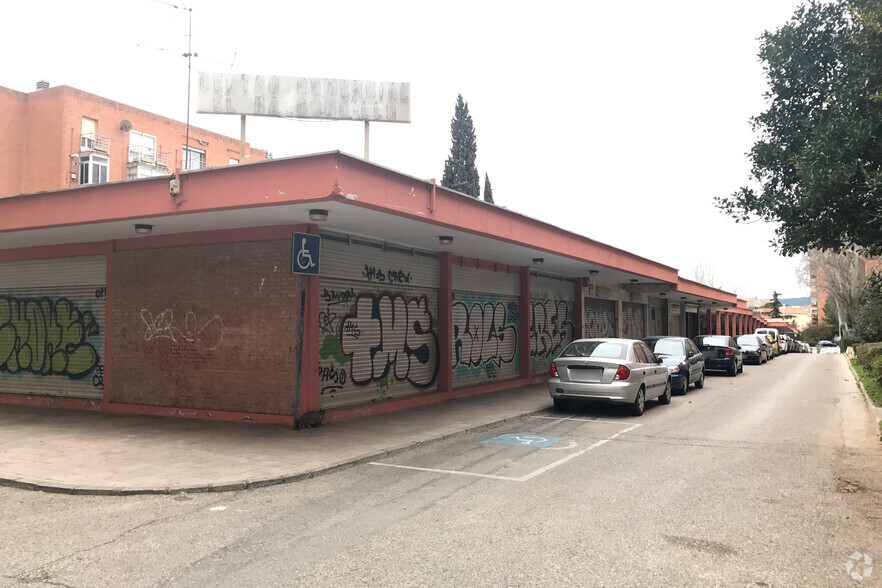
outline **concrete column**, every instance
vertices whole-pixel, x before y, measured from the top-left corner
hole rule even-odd
[[[532,374],[530,335],[531,303],[531,298],[530,275],[529,267],[525,266],[520,268],[520,289],[519,312],[519,320],[520,328],[519,332],[520,358],[520,378],[525,379],[530,378]]]
[[[437,329],[439,352],[439,369],[438,376],[439,392],[443,393],[452,391],[452,278],[452,254],[448,252],[441,252],[440,259],[439,310],[439,319]]]
[[[723,332],[720,334],[726,335],[728,336],[730,332],[729,328],[730,318],[730,313],[724,311],[723,316]]]
[[[718,335],[722,333],[721,318],[722,313],[719,309],[714,313],[716,314],[715,321],[715,325],[714,334]]]
[[[574,302],[573,309],[574,339],[578,339],[584,337],[584,304],[583,281],[586,278],[580,278],[573,281],[574,287]]]

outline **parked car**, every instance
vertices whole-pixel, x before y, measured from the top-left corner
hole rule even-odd
[[[818,342],[817,348],[819,353],[827,353],[825,354],[834,353],[839,353],[840,350],[837,344],[827,340],[823,340]]]
[[[657,398],[660,404],[669,404],[671,400],[671,380],[667,369],[646,344],[639,340],[608,338],[579,339],[569,344],[551,364],[547,386],[556,408],[568,408],[575,401],[596,401],[628,404],[632,415],[639,416],[643,414],[646,400]]]
[[[736,342],[741,349],[744,362],[752,362],[760,365],[768,361],[768,349],[770,346],[763,335],[759,334],[742,335],[737,338]]]
[[[780,334],[776,328],[763,327],[755,329],[755,334],[767,334],[772,336],[773,343],[775,349],[774,356],[778,356],[786,352],[782,347],[779,342],[779,338]]]
[[[696,389],[704,387],[705,373],[704,357],[693,341],[686,337],[662,336],[644,337],[643,341],[663,363],[667,367],[670,374],[672,390],[685,394],[690,384],[694,383]]]
[[[770,350],[769,359],[773,359],[779,355],[779,350],[777,341],[772,334],[768,334],[760,333],[756,333],[758,336],[765,337],[765,341],[769,346]]]
[[[702,353],[705,359],[705,370],[710,371],[724,371],[730,376],[735,376],[743,371],[743,360],[742,351],[733,337],[724,335],[701,335],[696,337],[694,341]]]

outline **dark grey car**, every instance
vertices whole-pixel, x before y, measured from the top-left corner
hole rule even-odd
[[[693,339],[705,358],[705,370],[710,371],[725,371],[728,376],[735,376],[743,371],[743,358],[741,349],[734,337],[723,335],[700,335]]]
[[[671,378],[672,389],[685,395],[690,384],[694,384],[696,389],[704,387],[705,371],[705,361],[703,355],[693,341],[685,337],[667,336],[653,336],[642,339],[656,356],[662,359],[670,374]]]

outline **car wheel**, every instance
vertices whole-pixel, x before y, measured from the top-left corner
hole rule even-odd
[[[665,391],[662,395],[658,397],[658,403],[662,405],[667,405],[671,403],[672,393],[672,388],[670,379],[668,379],[666,383]]]
[[[696,389],[700,389],[704,387],[705,375],[704,371],[702,371],[701,376],[699,380],[695,382],[695,387]]]
[[[727,370],[727,376],[731,377],[735,377],[737,375],[738,371],[738,370],[734,362],[731,368]]]
[[[737,369],[737,373],[743,373],[743,361],[742,363]]]
[[[640,416],[644,413],[645,405],[645,389],[641,386],[638,392],[634,402],[630,406],[630,413],[634,416]]]

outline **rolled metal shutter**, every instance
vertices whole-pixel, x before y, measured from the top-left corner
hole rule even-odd
[[[106,260],[104,256],[6,262],[0,263],[0,392],[6,393],[99,399],[103,398],[103,380],[105,341]]]
[[[645,305],[637,303],[622,302],[622,337],[632,339],[641,339],[645,336]]]
[[[598,337],[617,337],[616,301],[589,298],[585,298],[584,303],[584,308],[585,316],[584,323],[585,337],[589,338]]]
[[[453,388],[459,388],[518,378],[520,369],[519,346],[519,276],[515,274],[485,271],[453,265],[452,339],[453,349]]]
[[[574,287],[572,281],[531,274],[530,282],[531,296],[530,321],[530,337],[531,373],[535,376],[547,375],[550,364],[575,337],[574,312]]]
[[[437,333],[439,266],[437,257],[419,252],[405,252],[377,245],[352,243],[333,237],[323,236],[320,288],[319,408],[328,409],[437,391],[437,377],[440,364]]]

